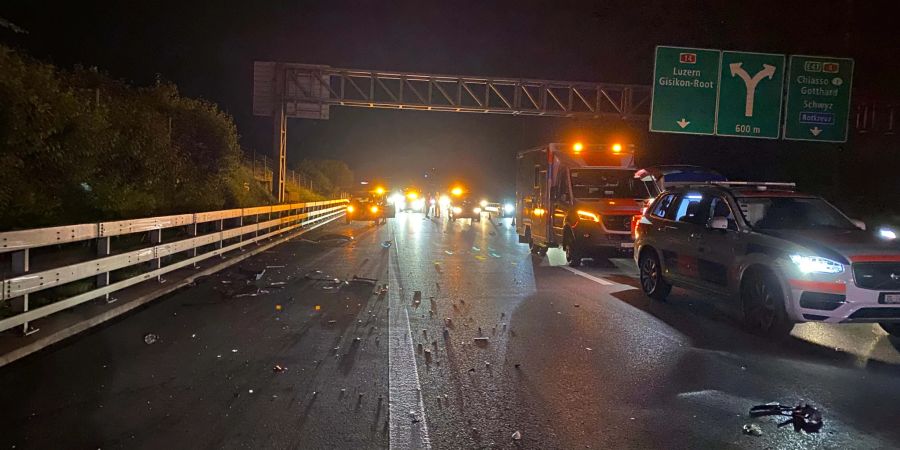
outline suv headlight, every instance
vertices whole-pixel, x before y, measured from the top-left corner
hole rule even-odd
[[[829,259],[817,256],[807,256],[795,254],[790,256],[790,259],[798,268],[802,273],[829,273],[831,274],[843,272],[844,268],[843,264]]]
[[[579,210],[578,209],[577,214],[579,219],[584,220],[596,222],[600,222],[600,216],[595,213],[589,211]]]
[[[473,209],[473,213],[478,214],[480,214],[482,210],[480,207],[476,207],[474,208]]]

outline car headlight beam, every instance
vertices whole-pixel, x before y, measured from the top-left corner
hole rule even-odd
[[[795,254],[789,255],[789,259],[796,265],[799,271],[805,274],[816,273],[834,274],[843,272],[844,268],[843,264],[833,260],[817,256],[810,256]]]

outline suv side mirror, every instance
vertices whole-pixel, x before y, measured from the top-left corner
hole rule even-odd
[[[709,229],[723,230],[727,230],[728,226],[728,218],[721,216],[716,216],[709,220],[707,225]]]
[[[866,226],[865,222],[862,221],[857,219],[850,219],[850,220],[855,226],[861,230],[866,230]]]

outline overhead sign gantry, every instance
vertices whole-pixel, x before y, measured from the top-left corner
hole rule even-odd
[[[644,120],[649,116],[650,92],[649,86],[623,84],[494,77],[482,77],[345,69],[314,65],[267,62],[254,62],[253,115],[274,117],[274,152],[280,168],[274,172],[273,193],[280,202],[284,197],[284,179],[286,156],[287,118],[328,119],[331,106],[346,106],[427,111],[463,112],[531,116],[568,117],[622,120]]]

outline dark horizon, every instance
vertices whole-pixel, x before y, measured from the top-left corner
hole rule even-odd
[[[0,15],[28,31],[28,35],[3,31],[2,41],[62,67],[93,66],[141,86],[153,83],[157,76],[175,83],[184,94],[213,100],[235,118],[245,150],[271,154],[271,121],[250,115],[252,61],[267,60],[321,64],[349,68],[650,84],[654,46],[673,45],[793,54],[844,56],[856,58],[853,98],[892,102],[900,90],[891,80],[900,67],[895,58],[884,58],[884,48],[900,48],[900,38],[877,8],[844,0],[839,8],[816,7],[817,2],[764,2],[753,9],[692,2],[572,2],[551,6],[534,3],[426,5],[406,1],[397,5],[303,2],[272,2],[270,8],[247,4],[214,9],[182,2],[158,4],[55,4],[52,0],[12,4],[0,11]],[[306,157],[345,159],[361,179],[388,176],[398,179],[414,179],[431,166],[444,169],[446,179],[462,179],[493,195],[512,193],[512,160],[514,153],[546,142],[598,136],[598,129],[623,126],[633,131],[641,163],[682,162],[708,165],[736,178],[797,176],[771,160],[787,152],[800,159],[795,164],[812,163],[804,154],[821,154],[836,160],[840,145],[649,134],[645,122],[625,124],[553,118],[521,118],[485,115],[374,110],[332,107],[329,121],[291,120],[289,124],[288,166]],[[50,7],[58,13],[49,17],[41,13]]]

